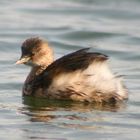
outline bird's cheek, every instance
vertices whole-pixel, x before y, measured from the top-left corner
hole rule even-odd
[[[40,58],[36,57],[33,57],[32,59],[32,63],[37,66],[40,65]]]

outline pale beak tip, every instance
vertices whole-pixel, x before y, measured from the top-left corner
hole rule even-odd
[[[14,65],[22,64],[21,63],[21,61],[19,60],[15,62]]]

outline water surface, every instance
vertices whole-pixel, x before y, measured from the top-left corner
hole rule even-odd
[[[140,57],[140,17],[140,0],[84,0],[36,0],[11,0],[2,0],[0,3],[0,71],[0,96],[0,139],[5,140],[11,139],[18,140],[32,139],[43,140],[94,140],[138,140],[140,137],[140,108],[140,85],[140,67],[139,63]],[[22,98],[21,91],[23,83],[29,70],[29,67],[12,65],[20,56],[20,45],[27,37],[40,36],[47,39],[55,52],[55,58],[58,58],[67,53],[86,47],[90,47],[94,51],[98,51],[110,56],[110,64],[114,72],[118,72],[120,75],[124,75],[124,80],[129,91],[129,100],[127,103],[114,106],[109,105],[102,106],[93,104],[73,103],[72,102],[48,101],[40,99],[28,98]]]

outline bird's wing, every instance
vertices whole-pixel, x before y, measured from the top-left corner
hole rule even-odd
[[[104,61],[108,59],[108,56],[105,55],[100,53],[94,52],[88,52],[89,48],[85,48],[80,50],[79,50],[75,52],[68,54],[60,58],[55,61],[50,65],[47,68],[44,72],[46,71],[47,73],[52,72],[54,73],[52,74],[57,74],[63,72],[70,72],[78,70],[82,70],[86,69],[89,65],[95,61],[99,62]]]

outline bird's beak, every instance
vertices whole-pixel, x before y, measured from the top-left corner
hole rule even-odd
[[[18,64],[22,64],[27,63],[30,59],[30,57],[28,56],[23,56],[25,57],[21,57],[15,64],[17,65]]]

